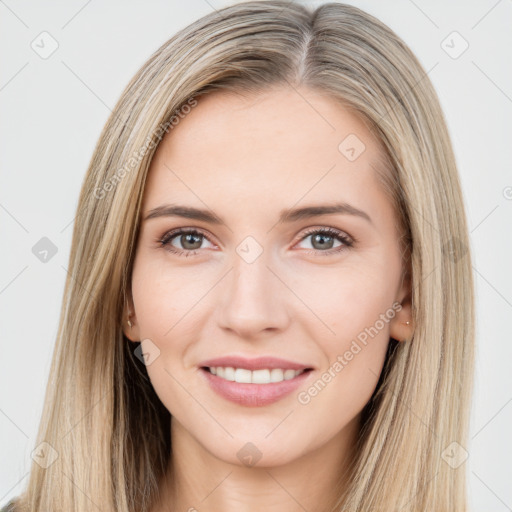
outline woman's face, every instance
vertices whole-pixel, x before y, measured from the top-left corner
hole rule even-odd
[[[238,464],[270,466],[290,462],[321,447],[352,444],[361,411],[371,397],[381,372],[390,337],[401,340],[409,334],[410,311],[407,286],[403,284],[399,235],[393,207],[377,179],[378,144],[363,123],[332,99],[306,88],[295,90],[283,87],[246,98],[222,92],[205,96],[163,139],[151,163],[143,201],[141,225],[132,277],[131,328],[125,327],[125,333],[132,341],[142,341],[149,376],[158,396],[173,417],[173,428],[216,458]]]

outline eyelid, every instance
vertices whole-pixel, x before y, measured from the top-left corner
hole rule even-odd
[[[172,238],[176,237],[177,235],[188,234],[188,233],[201,235],[203,237],[209,242],[214,245],[221,245],[211,240],[212,237],[200,228],[190,227],[179,227],[166,232],[161,236],[157,238],[157,242],[163,244],[169,244]],[[191,250],[186,252],[192,252]]]
[[[356,243],[357,241],[356,239],[345,231],[330,226],[322,225],[306,228],[306,231],[301,233],[300,237],[298,238],[296,242],[300,242],[309,236],[313,234],[319,233],[326,233],[333,236],[345,239],[352,244]]]
[[[302,249],[308,254],[323,255],[327,256],[336,254],[353,246],[358,241],[354,237],[344,231],[330,226],[322,225],[307,228],[301,232],[300,236],[293,242],[293,247],[306,239],[310,236],[316,234],[324,234],[338,240],[342,244],[335,248],[331,248],[323,251],[315,249]],[[188,255],[195,255],[203,249],[198,249],[188,250],[176,248],[170,243],[172,239],[180,235],[189,233],[199,235],[215,246],[222,246],[211,240],[212,237],[200,228],[192,227],[189,226],[176,228],[168,231],[156,240],[163,248],[180,256],[184,254]]]

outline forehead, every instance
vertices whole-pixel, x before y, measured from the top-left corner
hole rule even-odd
[[[378,192],[375,170],[381,155],[379,143],[360,117],[349,111],[334,99],[317,91],[279,87],[262,93],[245,96],[224,92],[216,92],[199,98],[198,103],[161,141],[150,167],[144,197],[144,208],[151,208],[161,203],[179,199],[197,207],[221,202],[241,211],[275,203],[280,207],[288,207],[302,199],[307,202],[334,200],[360,200]]]

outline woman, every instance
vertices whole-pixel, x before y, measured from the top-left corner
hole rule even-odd
[[[467,436],[473,362],[473,291],[467,228],[455,161],[439,102],[425,72],[406,45],[383,23],[353,6],[326,3],[314,10],[286,1],[243,2],[208,15],[179,32],[153,55],[127,86],[102,133],[81,190],[57,343],[28,487],[12,509],[32,511],[81,511],[246,510],[377,511],[466,510],[464,452]]]

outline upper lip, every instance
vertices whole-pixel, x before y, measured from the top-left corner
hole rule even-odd
[[[240,356],[225,356],[204,361],[199,364],[200,367],[225,367],[242,368],[250,370],[267,369],[291,369],[295,370],[312,369],[311,366],[296,362],[270,356],[266,356],[254,358],[248,358]]]

